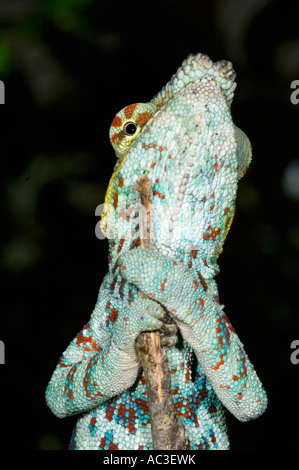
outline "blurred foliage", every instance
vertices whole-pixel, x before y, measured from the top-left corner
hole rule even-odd
[[[220,260],[219,283],[221,298],[230,319],[242,338],[269,394],[269,411],[257,422],[242,424],[230,418],[232,448],[277,448],[277,430],[288,429],[288,434],[279,437],[281,448],[298,448],[298,406],[292,403],[292,417],[285,412],[287,405],[281,406],[282,397],[296,389],[298,370],[290,362],[290,344],[298,335],[299,224],[298,125],[299,106],[290,103],[290,82],[299,78],[298,2],[283,0],[242,0],[242,9],[238,0],[215,0],[208,2],[176,0],[154,0],[149,3],[94,0],[0,0],[0,78],[5,84],[6,105],[1,107],[3,169],[0,175],[3,224],[0,236],[2,245],[1,274],[3,290],[0,322],[0,338],[6,344],[7,364],[0,370],[1,402],[5,434],[0,441],[3,448],[43,449],[66,448],[75,419],[60,421],[51,415],[44,402],[44,389],[62,352],[89,317],[95,302],[99,286],[107,268],[107,243],[95,238],[95,209],[103,200],[115,160],[108,138],[109,125],[116,112],[130,102],[147,101],[164,85],[189,52],[206,52],[215,60],[226,58],[232,60],[238,75],[238,86],[232,110],[235,122],[249,135],[253,146],[253,161],[247,175],[240,183],[235,221]],[[17,442],[11,440],[15,415],[21,408],[23,422],[22,439]]]

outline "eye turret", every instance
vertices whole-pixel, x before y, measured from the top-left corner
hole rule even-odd
[[[137,126],[134,122],[128,121],[130,122],[125,123],[123,127],[123,133],[126,135],[131,136],[135,134],[137,130]]]
[[[148,103],[136,103],[123,108],[114,118],[111,124],[109,134],[111,143],[115,151],[117,157],[120,158],[125,155],[132,145],[145,125],[152,116],[156,109],[155,105]]]

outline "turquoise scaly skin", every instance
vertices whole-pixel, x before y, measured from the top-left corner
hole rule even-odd
[[[233,124],[230,109],[235,87],[235,75],[230,62],[222,61],[214,63],[205,54],[189,55],[171,80],[149,103],[138,103],[126,107],[114,117],[110,130],[110,138],[117,157],[115,170],[108,187],[101,224],[102,231],[109,240],[109,270],[102,283],[94,310],[89,321],[72,341],[62,356],[47,387],[46,400],[53,413],[59,417],[79,414],[69,449],[152,449],[152,443],[145,380],[136,353],[135,342],[140,332],[160,330],[167,313],[179,328],[178,341],[167,348],[175,408],[186,430],[186,449],[229,449],[225,413],[225,407],[240,421],[255,419],[265,411],[268,399],[262,385],[219,301],[215,277],[219,270],[217,260],[233,219],[238,181],[246,171],[251,159],[251,145],[245,134]],[[153,250],[140,250],[139,197],[135,184],[142,175],[147,175],[152,185],[152,209],[151,213]],[[146,293],[147,298],[142,298],[140,292]]]

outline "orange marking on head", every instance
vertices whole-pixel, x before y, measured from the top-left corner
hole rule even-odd
[[[132,104],[128,106],[124,109],[124,113],[127,119],[130,119],[132,116],[137,106],[137,104]]]
[[[122,120],[119,116],[115,116],[111,124],[112,127],[120,127],[122,124]]]
[[[152,113],[146,111],[142,113],[139,113],[137,116],[136,123],[143,127],[152,115]]]
[[[114,133],[111,137],[111,141],[114,145],[116,141],[117,140],[121,141],[124,137],[124,135],[122,131],[121,131],[117,133]]]

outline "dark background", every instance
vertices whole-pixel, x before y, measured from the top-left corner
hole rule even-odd
[[[231,59],[238,74],[238,84],[232,110],[235,123],[247,133],[253,145],[253,161],[247,175],[240,183],[236,217],[219,262],[221,270],[218,280],[221,300],[268,392],[269,406],[262,418],[250,423],[241,423],[229,415],[231,449],[299,449],[298,366],[290,362],[290,343],[299,338],[298,303],[299,245],[299,156],[298,141],[299,107],[290,102],[291,82],[299,78],[299,59],[298,2],[267,0],[225,0],[221,1],[165,0],[146,2],[125,1],[73,0],[57,1],[0,1],[0,79],[5,82],[6,104],[0,107],[1,123],[1,245],[1,301],[0,338],[6,346],[6,364],[0,367],[0,446],[4,449],[66,449],[76,417],[57,420],[45,405],[44,391],[59,358],[71,340],[88,320],[94,306],[101,281],[107,270],[107,241],[97,240],[94,229],[99,218],[95,216],[95,208],[102,202],[116,159],[108,138],[109,126],[115,114],[129,103],[149,101],[170,78],[190,52],[205,52],[214,60]]]

